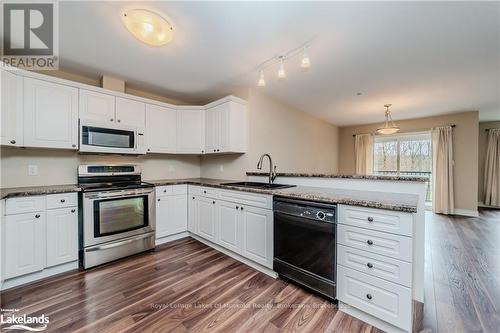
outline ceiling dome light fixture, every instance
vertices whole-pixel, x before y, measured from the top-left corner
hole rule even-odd
[[[385,122],[384,127],[378,128],[376,131],[378,134],[387,135],[393,134],[399,131],[400,127],[396,126],[393,121],[392,118],[391,113],[389,109],[392,105],[393,104],[385,104],[384,107],[386,108],[385,113]]]
[[[277,72],[278,79],[282,79],[281,80],[286,78],[286,73],[284,65],[284,61],[285,57],[284,56],[280,56],[279,59],[280,59],[280,63],[278,73]]]
[[[122,20],[125,26],[131,34],[139,40],[149,45],[156,46],[162,46],[172,41],[174,34],[173,26],[162,16],[152,11],[145,9],[131,9],[122,11]]]
[[[302,60],[301,63],[301,67],[303,71],[308,71],[311,66],[310,58],[309,57],[307,53],[307,47],[308,46],[304,47]]]
[[[258,86],[260,87],[264,87],[266,86],[265,77],[264,79],[264,74],[263,70],[260,70],[260,76],[258,82]]]

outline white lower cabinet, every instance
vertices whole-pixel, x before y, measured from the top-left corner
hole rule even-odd
[[[45,219],[46,217],[44,211],[35,212],[12,215],[5,216],[5,249],[3,253],[4,257],[3,260],[5,264],[4,278],[7,279],[43,270],[45,266]]]
[[[265,267],[272,269],[273,259],[273,211],[269,209],[251,206],[245,203],[249,200],[240,200],[239,191],[216,190],[208,191],[200,187],[190,187],[190,192],[188,200],[188,230],[197,235]],[[269,201],[271,196],[260,195],[262,200],[251,200],[259,205]],[[228,198],[235,201],[217,199],[220,197]]]
[[[156,188],[156,239],[158,239],[187,231],[188,225],[187,185],[173,185],[171,186],[164,186]]]
[[[5,214],[2,218],[2,232],[5,241],[1,259],[3,265],[3,278],[10,287],[33,281],[77,267],[78,251],[78,210],[76,205],[77,197],[76,192],[66,194],[56,194],[5,199]],[[69,203],[75,206],[50,209],[45,207],[54,207],[55,199],[65,197],[57,201],[62,205]],[[74,263],[73,267],[61,266],[69,263]],[[50,270],[57,266],[56,271]]]
[[[60,208],[47,210],[46,232],[47,250],[46,267],[50,267],[77,260],[78,248],[78,215],[76,207],[71,208]]]
[[[217,218],[216,202],[213,198],[199,197],[198,200],[198,234],[202,237],[212,242],[216,242],[217,236],[217,230],[216,226]]]
[[[242,249],[242,255],[269,268],[272,268],[273,256],[273,211],[265,209],[248,206],[244,206],[242,211],[242,231],[243,236]]]

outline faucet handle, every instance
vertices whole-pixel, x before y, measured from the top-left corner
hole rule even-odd
[[[276,169],[276,164],[273,169],[271,177],[271,181],[274,182],[274,181],[277,176]]]

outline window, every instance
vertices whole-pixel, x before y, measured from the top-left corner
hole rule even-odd
[[[432,157],[432,149],[431,136],[430,132],[424,132],[422,133],[410,133],[386,136],[375,136],[374,145],[374,162],[373,169],[375,174],[387,175],[416,176],[428,178],[427,185],[426,201],[431,202]]]

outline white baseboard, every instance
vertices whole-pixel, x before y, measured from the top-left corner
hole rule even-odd
[[[391,333],[402,333],[407,331],[401,329],[378,318],[364,312],[360,310],[349,305],[339,301],[339,310],[351,316],[361,320],[386,332]]]
[[[46,268],[41,271],[32,273],[17,277],[9,279],[4,281],[1,287],[1,290],[5,290],[36,281],[45,278],[58,274],[69,271],[74,270],[79,268],[78,260],[71,262],[52,267]]]
[[[242,256],[224,248],[207,240],[196,235],[192,233],[189,233],[189,236],[215,249],[218,251],[223,253],[257,270],[273,278],[277,278],[278,274],[271,269],[254,262]]]
[[[176,234],[158,238],[155,241],[155,246],[156,246],[170,242],[176,240],[190,236],[188,232],[182,232]]]
[[[500,209],[500,206],[492,206],[484,204],[484,202],[478,202],[478,207],[486,208],[499,209]]]
[[[471,217],[478,217],[479,215],[479,214],[478,210],[471,210],[459,209],[455,209],[453,215],[457,215]]]

